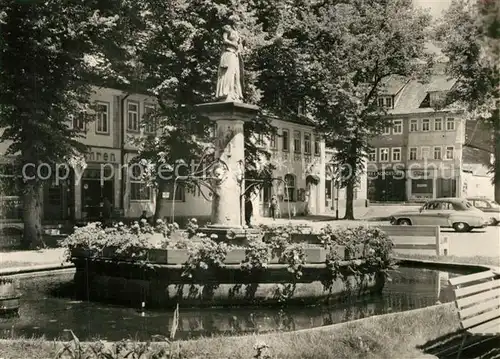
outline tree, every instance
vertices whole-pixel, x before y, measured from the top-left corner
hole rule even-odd
[[[86,151],[86,147],[78,141],[80,134],[72,128],[69,119],[72,114],[76,116],[92,107],[89,100],[92,84],[97,85],[105,80],[120,79],[119,72],[127,66],[111,60],[116,55],[126,53],[126,41],[134,41],[133,37],[122,36],[131,33],[129,18],[121,15],[132,13],[130,4],[120,1],[88,1],[76,4],[68,0],[54,0],[27,2],[4,0],[0,6],[0,41],[1,45],[0,70],[0,127],[5,128],[0,140],[10,143],[7,155],[17,155],[18,167],[23,169],[23,183],[22,187],[24,232],[23,243],[26,247],[36,247],[42,244],[42,224],[43,189],[46,182],[36,171],[46,164],[54,169],[57,164],[67,162],[69,157]],[[128,60],[125,55],[120,60]]]
[[[484,0],[473,2],[462,0],[454,0],[451,5],[436,28],[436,38],[443,42],[443,53],[449,57],[447,72],[450,76],[457,79],[457,85],[450,93],[447,99],[448,104],[456,102],[467,109],[471,117],[487,124],[492,131],[491,141],[494,157],[494,162],[492,169],[494,176],[493,180],[495,188],[495,200],[500,203],[500,117],[499,113],[500,85],[500,5],[498,1]]]
[[[259,104],[260,99],[257,87],[257,49],[266,43],[265,36],[249,2],[212,1],[214,2],[177,0],[166,3],[161,1],[151,0],[147,2],[147,11],[144,18],[145,30],[148,39],[138,51],[138,60],[142,65],[149,81],[147,85],[158,101],[159,109],[149,120],[158,126],[158,134],[145,139],[139,139],[141,146],[137,160],[142,160],[148,164],[149,171],[145,174],[146,179],[158,189],[155,216],[158,217],[161,211],[161,195],[165,187],[173,182],[177,177],[181,178],[192,171],[181,173],[175,170],[179,163],[199,162],[202,155],[213,143],[211,126],[207,119],[199,116],[193,106],[213,100],[221,49],[222,26],[231,14],[236,13],[242,21],[238,25],[245,42],[245,99],[247,103]],[[246,159],[245,178],[254,180],[255,187],[259,187],[271,178],[273,166],[264,160],[269,158],[269,153],[260,147],[260,143],[253,141],[255,132],[267,136],[274,131],[265,115],[261,113],[256,120],[245,125],[246,149],[245,153]],[[200,185],[199,181],[192,180],[191,184]],[[214,158],[208,155],[205,160]],[[168,177],[167,181],[160,179]]]
[[[317,125],[319,131],[325,134],[327,145],[335,149],[333,160],[341,187],[346,187],[346,208],[345,219],[354,219],[353,203],[354,189],[359,181],[359,176],[364,170],[364,159],[370,146],[368,142],[390,124],[384,109],[378,107],[377,98],[385,79],[393,75],[408,77],[423,76],[428,68],[424,48],[426,37],[426,28],[430,22],[430,15],[414,8],[411,0],[383,0],[368,2],[360,0],[345,2],[327,2],[318,7],[311,13],[307,22],[308,34],[314,34],[315,40],[305,69],[308,89],[308,108]]]

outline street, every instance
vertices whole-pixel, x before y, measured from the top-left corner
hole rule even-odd
[[[458,233],[451,229],[444,229],[440,232],[442,237],[446,236],[449,240],[450,255],[465,257],[475,256],[500,257],[500,226],[491,226],[484,229],[477,229],[469,233]]]

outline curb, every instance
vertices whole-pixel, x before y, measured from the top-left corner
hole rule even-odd
[[[25,267],[16,267],[10,268],[0,269],[0,276],[8,276],[26,274],[42,272],[51,271],[65,270],[70,269],[75,267],[74,264],[69,264],[64,263],[62,264],[50,264],[40,265]]]
[[[476,268],[478,269],[491,270],[496,273],[500,274],[500,267],[492,266],[492,265],[468,263],[461,263],[442,261],[435,261],[427,259],[420,259],[401,257],[394,257],[394,259],[398,261],[403,262],[410,264],[435,266],[436,267],[441,266],[445,266],[457,269]]]

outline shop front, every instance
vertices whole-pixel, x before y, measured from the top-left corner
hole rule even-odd
[[[435,184],[435,176],[434,171],[426,169],[413,169],[409,171],[409,176],[408,181],[410,182],[409,189],[408,198],[411,200],[426,200],[434,198]]]
[[[107,148],[97,148],[93,147],[86,156],[87,167],[79,173],[75,171],[75,218],[88,221],[97,220],[101,218],[104,198],[107,198],[111,203],[113,208],[119,207],[120,175],[119,170],[120,150]]]
[[[413,200],[424,200],[436,198],[451,197],[457,197],[458,173],[460,172],[447,168],[423,168],[421,169],[412,169],[409,173],[409,187],[408,199]]]
[[[369,200],[375,202],[402,202],[406,200],[406,176],[404,168],[386,168],[373,171],[367,171],[367,195]]]

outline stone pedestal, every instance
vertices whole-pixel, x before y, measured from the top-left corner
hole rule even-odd
[[[243,228],[244,222],[244,200],[242,196],[245,186],[243,178],[245,166],[244,140],[244,123],[254,119],[259,110],[257,106],[234,102],[217,102],[197,105],[199,111],[216,123],[216,131],[215,156],[222,162],[214,172],[219,177],[211,183],[214,190],[212,198],[211,224],[201,230],[208,235],[216,233],[220,240],[235,241],[240,241],[245,239],[250,232]]]

